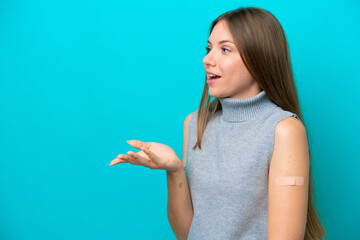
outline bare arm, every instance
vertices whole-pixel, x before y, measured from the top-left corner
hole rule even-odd
[[[309,164],[309,153],[305,127],[300,121],[293,117],[289,117],[281,121],[277,126],[275,130],[275,136],[274,149],[269,172],[268,218],[268,239],[271,240],[304,240],[307,215],[308,189]],[[297,185],[277,185],[276,179],[280,176],[294,176],[303,177],[304,181],[303,184]]]
[[[189,114],[186,118],[184,122],[183,131],[183,159],[182,163],[183,167],[179,171],[173,172],[167,171],[168,198],[168,204],[167,209],[169,222],[173,230],[176,237],[181,240],[183,239],[186,240],[188,235],[193,217],[193,208],[189,189],[184,169],[186,164],[186,155],[188,136],[188,127],[191,114]]]
[[[122,163],[129,163],[135,165],[141,165],[153,169],[161,169],[166,170],[167,174],[168,196],[168,216],[170,224],[175,234],[178,239],[187,239],[193,216],[193,208],[190,193],[185,174],[186,154],[188,134],[188,127],[191,114],[186,117],[184,122],[183,159],[183,163],[178,157],[175,151],[167,145],[155,142],[145,142],[137,140],[130,140],[126,142],[135,148],[143,150],[138,152],[129,151],[128,155],[124,154],[119,154],[116,158],[111,161],[109,165],[114,165]]]

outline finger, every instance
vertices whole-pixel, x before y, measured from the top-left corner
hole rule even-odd
[[[113,165],[121,163],[127,163],[129,162],[125,159],[123,158],[127,156],[123,154],[120,154],[116,157],[118,158],[116,158],[111,161],[109,165]]]
[[[109,165],[115,165],[121,163],[126,163],[128,162],[119,158],[115,158],[115,159],[111,161]]]
[[[130,163],[134,165],[139,165],[136,161],[135,159],[130,156],[128,156],[124,154],[119,154],[116,159],[112,160],[112,162],[108,165],[112,165],[120,163]]]
[[[141,146],[141,150],[154,162],[158,162],[159,157],[149,149],[142,147]]]
[[[150,148],[150,144],[149,143],[138,140],[128,140],[127,143],[129,144],[133,147],[139,149],[141,147],[143,147]]]
[[[157,166],[152,162],[152,160],[151,159],[147,159],[143,157],[140,154],[130,151],[127,153],[132,157],[140,164],[146,167],[148,167],[152,169]]]
[[[140,165],[136,159],[131,156],[123,154],[122,160],[123,159],[129,163],[135,165]]]

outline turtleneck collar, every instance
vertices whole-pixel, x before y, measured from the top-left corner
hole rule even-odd
[[[265,116],[273,110],[277,106],[267,95],[264,90],[260,92],[260,93],[252,97],[248,98],[241,99],[237,98],[219,98],[220,103],[222,107],[222,112],[220,118],[227,122],[241,122],[252,119],[260,117]]]

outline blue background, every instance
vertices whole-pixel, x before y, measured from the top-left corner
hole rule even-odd
[[[165,170],[154,170],[129,164],[108,165],[118,154],[136,150],[125,142],[132,139],[159,142],[171,146],[182,158],[182,128],[185,117],[198,108],[204,82],[203,59],[211,21],[224,12],[239,7],[253,6],[267,9],[277,17],[284,28],[289,44],[294,73],[309,137],[316,199],[321,219],[328,233],[327,239],[359,239],[360,214],[359,169],[360,165],[359,136],[359,81],[360,3],[354,0],[334,1],[192,1],[171,2],[163,0],[147,1],[65,1],[4,1],[0,3],[0,222],[0,240],[49,239],[176,239],[167,220],[167,186]]]

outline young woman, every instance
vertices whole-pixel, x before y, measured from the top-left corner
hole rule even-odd
[[[145,166],[153,169],[163,169],[167,171],[168,191],[168,216],[171,227],[178,239],[299,239],[322,239],[326,234],[315,210],[307,135],[300,110],[298,98],[291,67],[289,50],[283,29],[274,15],[264,9],[249,7],[226,12],[212,22],[206,55],[203,60],[206,76],[204,88],[199,108],[187,116],[184,122],[184,133],[183,158],[182,162],[170,147],[156,142],[128,141],[131,146],[143,150],[137,153],[120,154],[109,164],[128,163]]]

